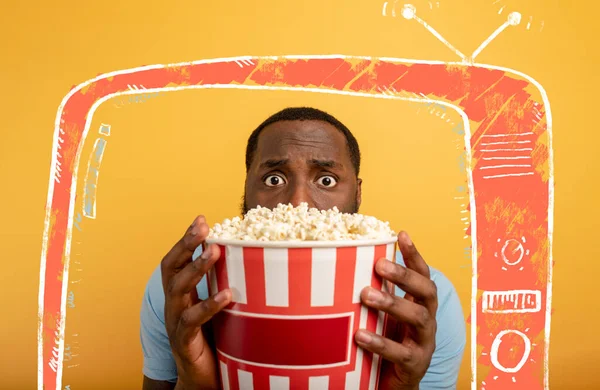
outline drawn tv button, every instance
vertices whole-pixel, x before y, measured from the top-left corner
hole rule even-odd
[[[500,243],[504,240],[498,237],[497,241],[499,250],[494,253],[495,258],[501,258],[504,263],[508,266],[514,266],[520,263],[530,255],[530,250],[526,248],[526,241],[525,237],[521,237],[521,239],[506,239],[502,244]],[[508,269],[506,267],[502,267],[503,271]],[[520,270],[524,269],[522,267]]]
[[[484,291],[482,299],[482,313],[533,313],[541,311],[541,290],[510,290],[508,291]]]
[[[522,260],[525,253],[525,250],[522,243],[514,239],[510,239],[505,242],[503,246],[501,251],[503,259],[507,265],[514,265],[518,264]]]

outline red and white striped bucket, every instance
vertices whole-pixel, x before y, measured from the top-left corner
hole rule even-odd
[[[218,359],[224,390],[303,389],[317,390],[328,389],[368,390],[378,388],[380,357],[359,348],[354,341],[354,334],[359,328],[382,334],[384,330],[385,315],[360,304],[360,291],[368,286],[383,290],[382,280],[374,271],[374,263],[382,257],[395,262],[396,239],[383,240],[332,242],[272,242],[217,240],[207,240],[220,246],[221,257],[209,274],[208,282],[211,295],[225,288],[232,289],[233,303],[213,319]]]

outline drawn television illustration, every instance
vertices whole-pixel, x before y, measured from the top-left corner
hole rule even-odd
[[[407,3],[397,10],[396,3],[384,3],[382,15],[417,21],[459,56],[461,62],[450,62],[340,55],[249,56],[204,60],[168,65],[153,65],[107,73],[78,85],[66,95],[59,107],[55,124],[40,270],[38,344],[38,389],[61,389],[64,363],[66,313],[73,230],[83,218],[96,219],[95,194],[102,157],[110,136],[110,124],[104,124],[97,130],[90,129],[94,113],[104,102],[117,97],[136,97],[194,89],[229,89],[291,91],[395,100],[436,106],[455,111],[464,120],[456,126],[464,138],[464,152],[469,198],[465,212],[470,214],[471,259],[472,263],[470,358],[472,389],[549,389],[548,362],[552,290],[553,186],[552,118],[547,94],[539,83],[523,73],[503,67],[476,63],[475,59],[502,31],[521,22],[521,15],[515,12],[467,58],[417,15],[417,8]],[[76,199],[79,166],[87,163],[83,201]],[[97,136],[90,159],[81,161],[83,145],[88,136]],[[486,377],[478,376],[478,365],[486,366]]]

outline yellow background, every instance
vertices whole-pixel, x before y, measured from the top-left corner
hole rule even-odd
[[[100,122],[112,125],[100,173],[96,220],[85,219],[73,238],[71,276],[75,307],[67,310],[66,342],[76,356],[65,362],[64,384],[74,389],[140,388],[142,355],[139,340],[139,305],[148,276],[198,212],[215,222],[237,214],[243,183],[243,153],[248,133],[272,112],[290,105],[311,105],[331,112],[351,128],[362,146],[364,191],[362,212],[392,221],[394,228],[408,230],[430,264],[445,273],[454,282],[468,316],[470,297],[470,259],[465,254],[463,200],[457,190],[465,178],[458,164],[462,140],[450,126],[419,105],[391,101],[287,92],[211,91],[204,90],[162,94],[139,104],[113,98],[98,109],[83,153],[79,175],[83,177]],[[0,328],[0,387],[10,389],[36,387],[36,344],[39,265],[56,107],[72,86],[105,72],[144,65],[243,55],[332,54],[380,56],[455,61],[455,56],[416,22],[381,15],[383,1],[237,1],[220,2],[86,2],[3,2],[0,14],[1,80],[0,191],[0,297],[4,316]],[[415,0],[419,15],[462,51],[470,53],[504,21],[509,10],[523,13],[523,25],[508,29],[481,54],[478,61],[512,68],[533,76],[547,89],[553,110],[556,188],[554,293],[550,361],[550,382],[553,389],[600,389],[596,371],[600,336],[595,329],[599,311],[592,305],[599,268],[598,232],[598,136],[594,98],[598,83],[596,11],[591,1],[441,1],[430,10],[427,1]],[[458,389],[467,388],[469,381],[469,354],[466,350]],[[532,15],[531,31],[525,28]]]

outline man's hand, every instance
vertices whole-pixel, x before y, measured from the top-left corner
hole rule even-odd
[[[356,334],[355,339],[359,346],[379,355],[383,358],[379,389],[417,389],[429,366],[436,346],[435,341],[437,326],[435,318],[438,304],[436,284],[430,279],[429,268],[406,233],[402,232],[398,236],[399,247],[407,268],[382,258],[376,263],[375,271],[385,280],[392,294],[367,287],[360,293],[363,304],[388,314],[385,338],[364,330],[359,330]],[[404,298],[394,296],[391,284],[396,285],[407,293]]]
[[[165,296],[165,320],[167,332],[177,366],[178,376],[177,389],[218,389],[220,385],[216,359],[203,329],[211,318],[231,302],[231,290],[224,290],[204,301],[199,300],[196,287],[203,277],[219,258],[220,252],[218,245],[206,246],[201,256],[193,262],[192,257],[197,247],[203,244],[209,232],[209,228],[204,217],[199,215],[188,229],[183,237],[170,251],[161,262],[162,279]]]

